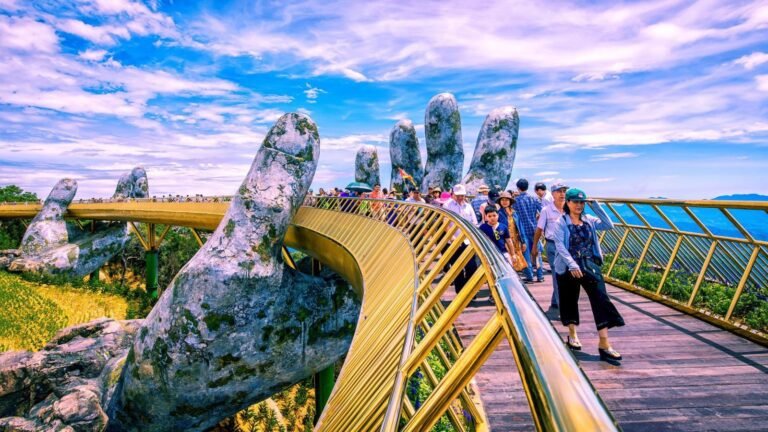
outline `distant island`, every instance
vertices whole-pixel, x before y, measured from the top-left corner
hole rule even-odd
[[[714,200],[719,200],[742,201],[768,201],[768,196],[759,194],[735,194],[729,195],[719,196],[712,199]]]

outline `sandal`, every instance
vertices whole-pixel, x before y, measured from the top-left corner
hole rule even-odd
[[[622,360],[622,355],[611,347],[607,348],[608,349],[598,348],[601,361],[602,360],[609,361],[613,360],[614,361]]]
[[[571,339],[569,335],[568,337],[567,335],[566,344],[570,349],[574,350],[579,351],[582,349],[582,345],[578,338]]]

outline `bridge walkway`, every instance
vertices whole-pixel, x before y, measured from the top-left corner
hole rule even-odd
[[[628,325],[610,330],[612,345],[625,356],[620,367],[600,361],[597,352],[598,338],[587,296],[580,296],[580,311],[582,322],[579,333],[584,349],[575,353],[576,359],[624,431],[768,431],[768,349],[762,346],[669,307],[611,285],[607,291]],[[475,377],[489,422],[490,429],[496,431],[534,430],[533,422],[517,369],[507,347],[499,346]],[[473,338],[495,309],[488,301],[488,291],[486,286],[456,322],[456,328],[465,343]],[[528,284],[528,288],[564,340],[567,330],[559,323],[557,310],[548,310],[552,287],[551,274],[547,274],[545,283]],[[450,288],[442,299],[446,303],[455,295]]]

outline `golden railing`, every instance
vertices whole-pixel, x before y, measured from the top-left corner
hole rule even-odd
[[[768,345],[768,202],[714,201],[681,201],[662,199],[637,199],[607,198],[600,200],[607,208],[611,217],[616,222],[614,230],[603,232],[600,237],[602,248],[605,255],[604,272],[607,281],[613,284],[658,301],[732,331],[764,345]]]
[[[366,429],[417,431],[429,430],[446,412],[457,431],[466,428],[451,407],[456,399],[473,414],[475,430],[488,430],[479,413],[471,412],[472,404],[464,395],[470,381],[502,340],[506,340],[515,358],[537,430],[618,430],[618,426],[544,314],[520,282],[516,274],[485,236],[471,224],[440,208],[396,201],[335,198],[309,198],[305,205],[332,213],[350,214],[387,224],[406,238],[411,246],[416,274],[409,323],[403,336],[402,355],[381,425],[360,420],[360,412],[337,408],[341,405],[355,406],[355,401],[340,398],[335,389],[317,430],[347,430],[334,427],[356,424],[374,426]],[[467,347],[463,349],[451,327],[480,289],[487,285],[496,301],[496,311]],[[432,382],[432,392],[418,409],[414,408],[405,393],[406,383],[418,369]],[[447,306],[442,306],[441,297],[470,259],[478,259],[480,264],[465,286]],[[439,357],[448,371],[439,381],[425,360],[431,353]],[[416,328],[424,329],[422,339],[416,340]],[[337,412],[332,428],[328,412]],[[454,256],[455,263],[444,273],[444,268]],[[355,392],[345,392],[344,397],[355,399]],[[462,244],[468,245],[461,254],[457,253]],[[442,348],[440,341],[444,342],[449,352]],[[342,371],[339,381],[347,379]],[[353,346],[359,343],[356,336]]]
[[[308,198],[285,237],[286,244],[306,251],[346,276],[355,286],[362,287],[363,306],[350,352],[316,430],[427,431],[445,415],[457,431],[488,429],[481,406],[472,399],[467,386],[501,341],[506,340],[515,359],[537,431],[589,430],[608,431],[620,429],[575,360],[509,264],[478,229],[452,213],[435,207],[398,201],[337,198]],[[118,220],[211,229],[217,226],[229,202],[173,203],[138,200],[120,203],[72,203],[66,217],[80,219]],[[483,286],[488,286],[497,306],[495,312],[467,347],[463,347],[452,326]],[[474,258],[481,262],[462,290],[446,307],[440,299],[466,264]],[[406,394],[407,383],[419,370],[433,389],[420,407],[414,407]],[[29,204],[24,211],[0,205],[0,217],[32,217],[41,207]],[[426,359],[436,357],[446,370],[440,378]],[[467,422],[458,407],[467,411],[471,420]],[[454,256],[456,262],[445,272],[444,268]],[[456,253],[465,242],[464,252]]]

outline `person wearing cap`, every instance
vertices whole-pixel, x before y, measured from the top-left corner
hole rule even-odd
[[[464,219],[469,223],[476,226],[478,225],[474,211],[471,205],[466,199],[466,187],[462,184],[456,184],[453,189],[453,197],[443,204],[443,208],[452,212]],[[457,295],[478,267],[474,256],[461,271],[459,271],[454,281],[454,286]],[[457,249],[453,256],[449,260],[449,265],[453,265],[469,244],[469,242],[465,240]],[[458,229],[453,236],[454,242],[460,233]]]
[[[542,236],[547,240],[545,250],[548,262],[553,270],[556,252],[554,240],[554,232],[557,225],[564,214],[565,196],[568,186],[558,182],[551,185],[551,190],[553,201],[549,202],[543,207],[538,219],[537,226],[534,235],[534,239],[532,243],[531,258],[534,263],[538,262],[540,243]],[[557,278],[553,276],[553,292],[551,298],[550,310],[559,308],[559,298]]]
[[[610,344],[608,337],[608,328],[623,326],[625,322],[607,294],[601,268],[603,258],[597,234],[597,230],[606,230],[614,228],[612,221],[599,204],[593,200],[589,201],[589,206],[597,217],[585,214],[584,210],[587,199],[585,192],[576,188],[570,188],[565,194],[564,214],[560,219],[553,235],[556,251],[554,271],[558,280],[560,303],[560,316],[562,324],[568,327],[569,333],[566,342],[571,349],[578,350],[582,348],[575,328],[579,325],[579,298],[580,288],[584,289],[588,295],[599,337],[598,351],[601,360],[618,365],[622,357]]]
[[[488,202],[488,194],[490,189],[487,185],[483,184],[479,186],[477,191],[478,193],[476,197],[470,203],[475,213],[476,219],[478,221],[474,224],[482,223],[484,220],[483,210],[481,207]]]
[[[538,182],[535,184],[534,191],[539,201],[540,201],[543,207],[547,205],[547,203],[552,202],[553,197],[547,190],[546,184],[542,182]]]
[[[426,204],[426,201],[422,197],[419,189],[415,187],[414,187],[410,189],[409,196],[405,201],[405,202],[416,203]]]
[[[481,222],[485,222],[485,215],[484,211],[489,205],[498,209],[497,203],[499,196],[499,190],[494,188],[489,191],[487,195],[487,199],[485,203],[481,204],[480,209],[480,214],[483,215]]]
[[[518,215],[521,227],[526,240],[526,249],[524,253],[528,267],[524,271],[524,281],[529,283],[534,282],[534,276],[533,269],[536,269],[536,281],[543,282],[544,278],[541,263],[540,261],[536,267],[533,266],[530,253],[532,246],[538,215],[542,208],[541,202],[533,196],[528,193],[529,184],[526,179],[519,179],[516,184],[519,194],[515,199],[513,206]]]

